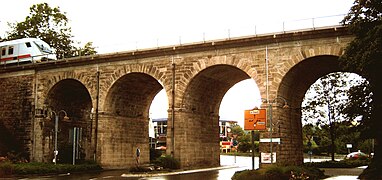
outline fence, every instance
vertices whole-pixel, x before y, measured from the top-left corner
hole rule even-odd
[[[158,38],[149,37],[144,39],[139,39],[124,41],[119,40],[117,43],[103,45],[98,47],[97,48],[98,53],[108,53],[124,51],[129,51],[140,50],[150,48],[158,48],[168,46],[175,46],[193,43],[199,43],[219,40],[230,39],[248,36],[254,36],[270,34],[292,32],[294,31],[311,30],[334,26],[340,26],[345,14],[339,14],[341,15],[336,15],[303,19],[289,21],[275,22],[263,24],[259,24],[245,27],[240,27],[224,29],[218,29],[202,32],[195,32]]]

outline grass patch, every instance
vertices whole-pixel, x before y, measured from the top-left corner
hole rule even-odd
[[[66,164],[59,164],[55,165],[51,163],[40,163],[36,162],[26,163],[13,163],[6,161],[8,162],[1,162],[0,165],[0,177],[8,177],[14,175],[40,174],[55,174],[73,172],[83,172],[88,171],[101,170],[102,168],[97,164],[93,162],[88,162],[81,164],[76,165]]]
[[[273,165],[257,170],[247,170],[236,172],[232,178],[234,180],[245,180],[249,179],[254,180],[274,180],[272,179],[278,180],[301,179],[309,179],[313,180],[325,178],[324,172],[315,167],[299,166],[284,166]]]

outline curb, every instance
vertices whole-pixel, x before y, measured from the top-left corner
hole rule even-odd
[[[200,169],[190,170],[174,172],[155,173],[151,174],[150,173],[138,174],[122,174],[121,177],[147,177],[164,176],[174,175],[185,174],[201,172],[217,170],[228,169],[233,168],[237,168],[241,166],[221,166],[223,167],[208,168]]]

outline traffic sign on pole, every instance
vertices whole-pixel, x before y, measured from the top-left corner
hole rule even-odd
[[[244,130],[266,130],[266,109],[255,109],[251,110],[245,110],[244,113]]]

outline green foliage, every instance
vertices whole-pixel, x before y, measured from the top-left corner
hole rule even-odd
[[[0,162],[0,178],[5,177],[7,177],[13,174],[14,168],[13,164],[11,163],[13,162],[7,161],[2,161],[4,162]]]
[[[60,164],[54,165],[54,164],[31,162],[33,163],[12,163],[8,161],[9,162],[1,162],[0,165],[0,177],[8,176],[14,174],[20,175],[31,174],[48,174],[50,173],[55,174],[59,173],[76,172],[81,172],[93,170],[101,170],[102,168],[97,164],[93,162],[85,162],[81,164],[74,165],[68,164]]]
[[[233,125],[232,128],[232,134],[236,135],[241,136],[245,134],[245,131],[238,125]]]
[[[74,36],[71,35],[71,28],[67,26],[69,20],[64,13],[62,13],[58,7],[51,8],[47,3],[39,3],[41,4],[32,5],[30,8],[30,15],[26,17],[23,22],[13,23],[9,23],[11,30],[7,32],[7,36],[6,39],[9,40],[18,39],[28,37],[33,37],[41,39],[46,42],[51,46],[56,49],[57,58],[70,57],[83,55],[87,55],[96,54],[91,42],[87,43],[84,48],[79,48],[72,45],[74,42],[70,39]],[[78,53],[79,50],[82,50],[82,53]]]
[[[338,140],[337,139],[339,131],[337,125],[339,125],[341,121],[345,120],[345,117],[343,113],[344,106],[347,102],[347,93],[349,86],[353,86],[359,84],[359,82],[355,82],[349,78],[350,74],[346,73],[338,72],[329,74],[321,78],[314,84],[312,86],[308,91],[315,91],[314,96],[305,98],[302,109],[303,117],[306,121],[311,120],[315,120],[317,125],[320,125],[322,129],[326,129],[328,139],[330,143],[326,145],[332,155],[332,160],[334,160],[334,154],[337,150],[337,147],[342,147],[337,145]],[[305,133],[308,137],[305,137],[309,140],[313,134],[312,129],[307,128]],[[322,139],[322,142],[328,142],[327,139]]]
[[[252,150],[252,146],[251,142],[241,142],[238,147],[238,151],[240,152],[247,153],[245,152],[250,152],[251,148]],[[259,142],[258,141],[254,142],[255,153],[256,152],[260,151],[259,150]]]
[[[334,142],[336,147],[335,153],[340,154],[347,154],[348,150],[345,144],[352,144],[352,148],[351,151],[360,150],[368,154],[372,152],[372,148],[373,144],[371,139],[365,139],[361,137],[359,132],[357,126],[354,126],[351,122],[347,121],[339,122],[335,123],[336,129],[336,138]],[[329,126],[327,125],[318,126],[310,124],[303,126],[303,137],[306,137],[303,142],[304,148],[304,152],[306,153],[310,150],[316,155],[320,155],[325,154],[330,152],[330,146],[331,142],[328,136],[329,132]],[[307,146],[309,137],[312,137],[310,141],[312,145],[311,147]],[[310,133],[312,135],[306,135]],[[311,131],[306,130],[310,129]]]
[[[327,145],[332,155],[332,160],[334,160],[334,154],[336,151],[337,147],[336,143],[338,135],[338,129],[337,125],[346,118],[343,113],[344,106],[347,102],[347,92],[349,88],[360,83],[354,81],[350,77],[349,79],[350,73],[336,72],[338,73],[331,73],[321,78],[315,83],[311,86],[307,93],[314,95],[312,96],[306,96],[302,108],[302,117],[305,121],[313,123],[314,122],[322,128],[326,128],[328,136],[326,135],[330,141]],[[307,139],[311,138],[314,134],[313,129],[309,129],[309,126],[302,130],[306,131],[305,134]],[[321,142],[327,142],[326,140]]]
[[[166,169],[180,169],[180,162],[176,159],[170,156],[171,155],[165,155],[167,156],[162,156],[158,158],[154,161],[154,165],[155,164],[162,167]]]
[[[233,135],[237,137],[238,145],[238,151],[243,153],[247,152],[252,149],[251,140],[251,135],[250,131],[244,131],[239,125],[235,125],[232,127],[232,131]],[[258,141],[260,136],[260,133],[257,131],[255,131],[254,137],[254,141]],[[257,152],[258,150],[258,143],[256,144],[255,142],[255,148]]]
[[[341,65],[345,70],[358,73],[366,78],[369,82],[369,84],[363,84],[361,88],[352,92],[350,98],[351,103],[348,106],[349,111],[346,112],[350,116],[362,115],[362,133],[371,138],[382,138],[382,132],[380,129],[382,122],[379,120],[382,115],[382,83],[380,79],[382,66],[382,13],[382,4],[380,0],[371,0],[369,1],[356,1],[346,17],[344,18],[343,23],[348,26],[350,30],[356,37],[347,47],[344,54],[340,58]]]
[[[80,52],[79,56],[85,56],[92,55],[98,53],[95,51],[95,47],[93,47],[93,42],[87,42],[84,46],[83,48],[76,48],[77,52]],[[76,56],[75,54],[74,56]]]
[[[236,172],[232,178],[234,180],[244,180],[248,179],[259,180],[271,180],[275,179],[279,180],[302,179],[320,179],[324,177],[324,175],[323,171],[319,170],[320,169],[314,167],[298,166],[282,166],[273,165],[257,170],[247,170]]]
[[[152,162],[158,158],[161,157],[162,153],[162,150],[151,148],[150,149],[150,162]]]
[[[382,167],[382,149],[381,145],[382,139],[382,130],[381,132],[382,122],[380,119],[382,115],[382,83],[381,79],[382,59],[382,4],[380,0],[369,0],[367,1],[355,1],[347,16],[344,18],[343,22],[355,36],[353,40],[346,48],[344,53],[340,58],[341,65],[346,71],[355,72],[366,78],[369,82],[369,84],[365,83],[360,87],[351,92],[350,98],[350,102],[347,106],[347,113],[349,117],[361,116],[362,118],[360,128],[362,137],[371,138],[375,138],[377,142],[375,148],[375,155],[370,166],[361,175],[361,177],[366,177],[369,179],[382,179],[382,171],[376,169]]]
[[[152,170],[146,167],[138,166],[133,166],[135,167],[131,167],[129,170],[129,172],[136,173],[151,172]]]
[[[9,151],[11,152],[7,152],[6,159],[11,162],[14,163],[27,162],[27,160],[25,158],[28,156],[26,155],[22,152],[15,153],[17,152],[13,151]]]
[[[313,96],[305,96],[303,105],[302,106],[302,116],[304,120],[310,123],[315,123],[319,125],[331,124],[333,122],[338,122],[344,119],[342,113],[343,105],[347,103],[347,92],[349,88],[354,86],[359,83],[350,78],[350,73],[337,72],[335,73],[331,73],[327,75],[322,77],[313,84],[309,89],[307,93]]]

